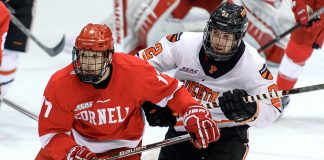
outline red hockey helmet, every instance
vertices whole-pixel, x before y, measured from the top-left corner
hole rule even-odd
[[[100,81],[108,69],[111,63],[112,59],[112,55],[114,52],[112,33],[108,26],[99,24],[92,24],[90,23],[84,27],[76,39],[75,46],[73,50],[73,64],[75,72],[81,81],[87,83],[96,83]]]
[[[78,49],[88,50],[97,51],[105,51],[111,49],[113,49],[113,42],[112,33],[108,26],[99,24],[92,24],[90,23],[84,27],[77,38],[75,43],[75,47]]]

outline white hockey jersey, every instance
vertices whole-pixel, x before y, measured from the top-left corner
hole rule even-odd
[[[203,32],[185,32],[181,33],[169,35],[163,38],[153,46],[145,49],[138,52],[138,56],[146,60],[161,72],[169,71],[175,69],[174,77],[182,81],[187,89],[197,101],[199,101],[203,104],[214,101],[225,91],[236,89],[243,89],[247,91],[249,95],[253,95],[270,92],[271,90],[277,91],[278,89],[273,77],[267,67],[263,58],[259,55],[255,49],[245,42],[242,42],[239,48],[242,52],[233,57],[231,61],[214,65],[210,63],[204,64],[204,56],[202,44],[203,40]],[[251,126],[263,127],[274,122],[280,113],[280,100],[278,98],[271,100],[264,100],[258,102],[259,111],[257,119],[247,124]],[[209,110],[211,111],[213,120],[218,124],[219,128],[241,125],[227,119],[220,108],[214,108]],[[178,131],[186,131],[182,125],[182,118],[179,118],[175,129]]]

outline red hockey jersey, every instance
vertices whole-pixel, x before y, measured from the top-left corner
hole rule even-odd
[[[303,28],[296,29],[296,31],[292,32],[291,36],[291,40],[300,45],[305,46],[312,50],[312,48],[314,45],[314,43],[319,46],[316,47],[322,47],[324,39],[324,19],[323,21],[324,16],[323,13],[320,17],[320,20],[315,24],[317,25],[313,26],[307,30],[305,27]],[[307,5],[311,7],[314,12],[317,11],[323,7],[324,7],[324,1],[318,0],[304,0]],[[298,52],[302,52],[300,50],[296,50],[296,54]]]
[[[4,4],[0,2],[0,66],[2,62],[2,55],[4,43],[7,31],[8,31],[10,19],[10,15],[7,9],[4,5]]]
[[[186,90],[179,81],[168,76],[160,73],[145,61],[138,58],[126,54],[114,53],[113,58],[111,76],[108,86],[104,89],[96,89],[93,85],[84,83],[79,80],[73,69],[72,64],[55,73],[49,81],[44,93],[44,102],[39,117],[39,134],[43,150],[54,159],[64,159],[68,149],[77,144],[88,147],[93,153],[102,153],[113,149],[125,147],[130,148],[136,147],[141,141],[145,122],[141,108],[141,104],[145,101],[149,101],[164,106],[167,104],[174,111],[182,115],[188,107],[197,103]]]

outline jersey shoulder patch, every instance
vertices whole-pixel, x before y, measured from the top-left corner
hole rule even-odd
[[[166,36],[166,38],[169,40],[167,41],[174,42],[179,41],[181,36],[183,33],[184,32],[179,32],[181,33],[171,34]]]
[[[259,70],[260,75],[265,79],[269,80],[273,80],[273,77],[271,73],[267,67],[266,64],[263,64],[262,69]]]

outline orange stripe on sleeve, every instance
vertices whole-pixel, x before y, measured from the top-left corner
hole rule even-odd
[[[0,69],[0,75],[7,76],[5,75],[9,75],[15,73],[17,69],[16,68],[11,70],[5,71],[1,71]]]

